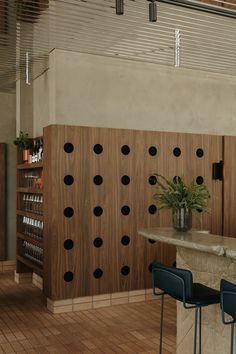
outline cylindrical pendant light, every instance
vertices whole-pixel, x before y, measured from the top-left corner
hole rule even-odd
[[[25,81],[27,85],[31,85],[30,81],[29,72],[29,52],[26,52],[26,59],[25,74],[26,74]]]
[[[157,20],[157,8],[155,0],[151,0],[151,2],[149,4],[149,21],[152,22],[156,22]]]
[[[116,14],[119,15],[123,15],[124,13],[124,0],[116,0]]]

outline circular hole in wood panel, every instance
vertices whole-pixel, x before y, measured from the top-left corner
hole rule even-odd
[[[153,266],[151,262],[148,267],[149,272],[152,272],[152,268]]]
[[[65,217],[70,218],[74,215],[74,211],[73,208],[69,207],[68,207],[64,209],[64,213]]]
[[[102,246],[103,242],[102,238],[100,237],[96,237],[93,242],[93,243],[96,248],[100,248]]]
[[[96,206],[93,211],[94,215],[98,217],[102,215],[103,214],[103,210],[102,207],[98,206]]]
[[[74,179],[72,175],[66,175],[64,178],[64,183],[67,185],[72,185],[74,183]]]
[[[121,241],[122,245],[126,246],[129,245],[130,241],[130,237],[128,235],[124,235],[123,237],[122,235]]]
[[[72,143],[68,142],[64,144],[64,151],[67,153],[72,153],[74,150],[74,145]]]
[[[64,274],[64,278],[65,282],[71,282],[73,280],[74,276],[75,275],[71,272],[69,271],[65,273]]]
[[[94,270],[93,274],[94,278],[98,279],[102,277],[103,273],[102,269],[98,268]]]
[[[203,149],[199,148],[196,150],[196,154],[198,158],[199,156],[199,158],[203,157],[204,153]]]
[[[130,213],[130,209],[129,206],[126,205],[121,208],[121,213],[126,216]]]
[[[149,213],[153,215],[154,214],[156,213],[157,209],[158,208],[154,205],[150,205],[148,209]]]
[[[202,185],[204,182],[204,178],[202,176],[198,176],[196,179],[196,183],[199,185]]]
[[[155,175],[154,177],[153,175],[149,177],[148,181],[150,185],[155,185],[157,183],[157,179]]]
[[[173,178],[173,182],[176,183],[180,182],[181,179],[180,176],[174,176]]]
[[[199,213],[202,213],[203,211],[203,210],[199,208],[200,209],[197,209],[198,214]]]
[[[130,269],[129,266],[125,265],[127,266],[123,266],[121,269],[121,274],[125,276],[126,276],[130,273]]]
[[[130,182],[130,177],[128,175],[124,175],[123,177],[122,175],[121,181],[123,185],[128,185]]]
[[[101,185],[103,182],[103,177],[99,175],[95,175],[97,176],[94,176],[93,180],[95,185]]]
[[[67,250],[71,250],[73,248],[74,244],[73,240],[69,239],[68,239],[64,241],[64,248]]]
[[[156,241],[151,239],[148,239],[149,243],[153,244],[157,242]]]
[[[179,157],[181,154],[181,149],[179,147],[175,147],[173,150],[173,152],[174,156]]]
[[[130,152],[130,147],[128,145],[124,145],[121,147],[121,151],[123,155],[128,155]]]
[[[151,146],[149,149],[149,152],[150,156],[155,156],[157,153],[157,148],[155,146]]]
[[[101,154],[103,151],[103,146],[100,144],[95,144],[93,148],[94,152],[97,154]]]

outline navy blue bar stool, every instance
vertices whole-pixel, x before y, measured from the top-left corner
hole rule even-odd
[[[236,321],[236,285],[223,279],[222,278],[220,286],[221,294],[221,304],[222,320],[225,325],[231,324],[231,337],[230,354],[233,354],[234,350],[234,325]],[[231,316],[231,319],[227,320],[225,318],[225,313]]]
[[[199,283],[193,283],[193,279],[191,271],[168,266],[158,262],[154,262],[152,266],[153,286],[154,295],[161,296],[161,307],[160,330],[160,349],[159,353],[162,354],[163,325],[164,299],[165,293],[177,300],[182,302],[184,307],[187,309],[191,309],[195,308],[194,342],[194,354],[197,354],[197,341],[198,319],[199,315],[199,354],[201,354],[201,339],[202,335],[201,331],[202,313],[202,307],[214,304],[220,303],[220,292],[216,290]],[[156,288],[160,289],[162,291],[157,293]]]

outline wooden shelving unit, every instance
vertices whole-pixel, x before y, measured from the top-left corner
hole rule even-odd
[[[43,248],[43,240],[39,240],[41,239],[36,240],[29,236],[28,235],[22,234],[19,232],[17,232],[17,238],[18,238],[31,243],[38,247]]]
[[[52,125],[45,128],[43,137],[44,147],[44,162],[32,164],[23,164],[19,157],[17,164],[17,273],[35,272],[43,277],[43,295],[52,301],[146,289],[150,288],[152,279],[151,266],[154,259],[167,264],[172,264],[175,259],[175,248],[159,243],[152,243],[138,235],[137,230],[150,227],[163,227],[172,225],[171,214],[167,210],[159,211],[153,201],[153,196],[156,191],[154,172],[169,177],[184,175],[189,182],[201,175],[212,194],[212,215],[197,215],[193,222],[193,227],[198,227],[200,221],[202,228],[216,234],[220,234],[222,227],[222,183],[212,180],[212,163],[222,160],[222,137],[187,134],[69,126]],[[35,261],[26,257],[27,250],[33,251],[28,257],[36,254]],[[198,149],[204,151],[204,158],[200,158],[197,154]],[[174,154],[175,148],[183,153],[179,156]],[[37,235],[43,239],[32,237],[35,229]],[[37,214],[43,210],[43,215]],[[39,265],[38,260],[44,262]],[[39,258],[38,249],[41,253]]]
[[[43,167],[43,163],[41,162],[37,162],[39,163],[35,163],[27,164],[29,163],[23,164],[17,164],[17,169],[21,170],[28,169],[34,169],[41,168]]]
[[[40,194],[43,194],[43,190],[36,188],[21,187],[17,187],[17,192],[22,193]]]
[[[16,213],[18,215],[29,217],[35,219],[42,221],[43,221],[43,215],[36,213],[26,211],[22,210],[17,210]]]
[[[19,255],[17,255],[17,261],[23,264],[33,271],[37,274],[41,276],[43,275],[43,267],[27,258]]]
[[[17,208],[16,212],[17,218],[17,257],[16,255],[17,263],[17,273],[21,273],[34,272],[41,276],[43,275],[43,220],[42,209],[40,213],[35,212],[37,206],[42,207],[43,189],[39,188],[38,181],[40,180],[42,185],[43,162],[41,161],[37,163],[22,163],[21,158],[21,152],[18,150],[18,159],[16,167],[17,171]],[[30,187],[26,185],[30,183]],[[37,199],[40,198],[40,203]],[[27,208],[25,203],[28,203]]]

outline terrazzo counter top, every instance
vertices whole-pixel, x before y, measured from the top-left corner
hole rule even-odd
[[[205,232],[201,231],[192,230],[188,232],[182,232],[176,231],[172,228],[160,228],[152,228],[140,230],[139,229],[138,233],[146,238],[180,247],[196,250],[213,254],[219,256],[224,256],[229,258],[236,259],[236,238],[225,237],[217,235],[209,234]]]

